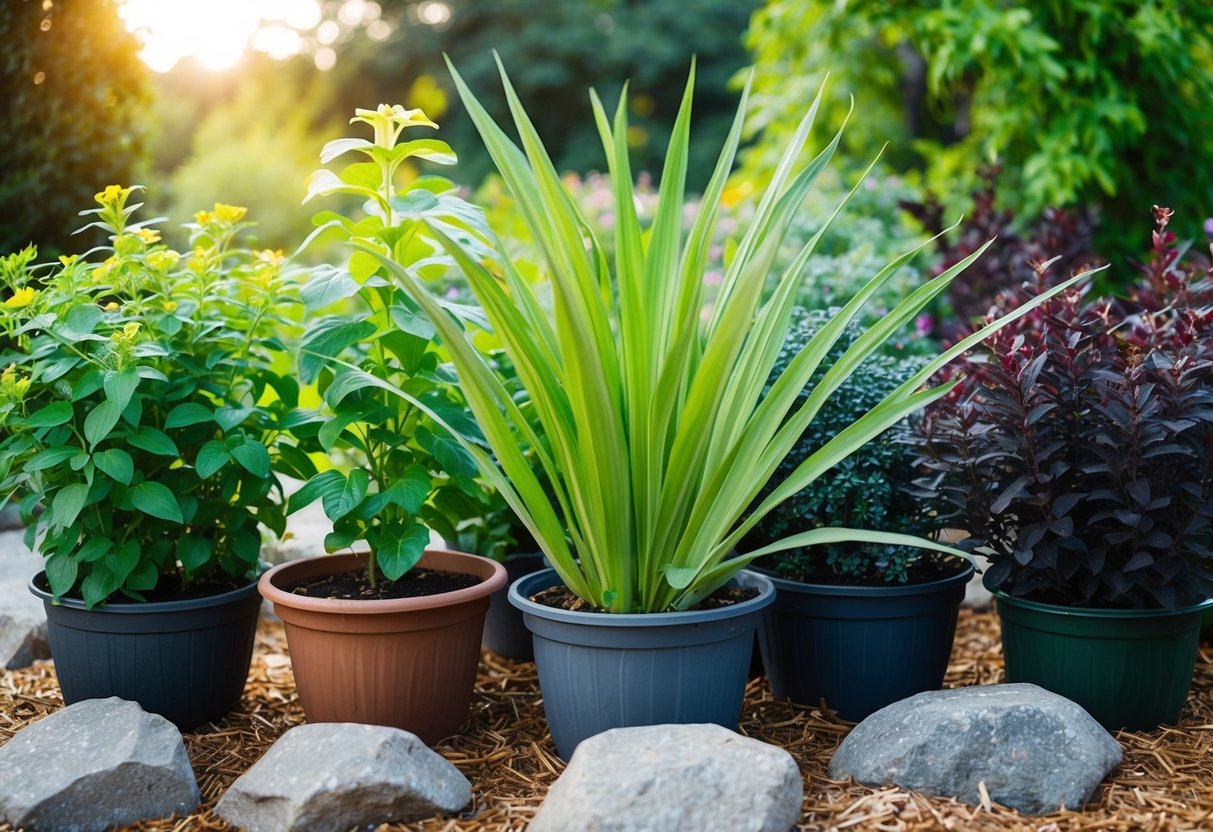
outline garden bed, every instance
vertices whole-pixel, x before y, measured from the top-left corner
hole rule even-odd
[[[802,830],[1034,830],[1038,832],[1113,830],[1198,830],[1213,826],[1213,649],[1203,646],[1192,691],[1181,725],[1146,733],[1119,733],[1126,756],[1088,810],[1029,818],[996,806],[972,808],[953,801],[925,798],[896,788],[874,789],[829,780],[826,771],[831,755],[849,727],[826,714],[771,698],[762,680],[750,682],[740,731],[788,749],[799,762],[806,783]],[[437,749],[471,779],[475,793],[475,805],[462,817],[381,829],[502,831],[525,830],[531,815],[562,768],[547,734],[533,664],[504,661],[486,653],[482,659],[470,723],[458,737],[441,743]],[[221,793],[285,730],[302,722],[280,623],[262,622],[242,708],[214,728],[184,735],[205,803],[195,815],[139,824],[129,829],[153,832],[233,829],[210,812]],[[997,621],[993,613],[963,610],[946,683],[951,686],[998,682],[1002,675]],[[50,663],[25,670],[0,672],[0,742],[6,741],[16,730],[62,705]]]

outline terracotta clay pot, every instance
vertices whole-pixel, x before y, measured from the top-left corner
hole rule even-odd
[[[482,582],[472,587],[431,596],[388,600],[337,600],[296,595],[282,589],[310,578],[365,569],[365,555],[344,555],[295,560],[275,567],[261,577],[258,588],[284,622],[296,685],[308,722],[353,722],[391,726],[410,731],[431,745],[454,732],[467,718],[478,665],[482,633],[490,594],[504,586],[507,578],[505,567],[487,558],[441,549],[428,549],[418,565],[425,568],[476,575]]]

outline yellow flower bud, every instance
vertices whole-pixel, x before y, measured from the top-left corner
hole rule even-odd
[[[229,205],[220,203],[215,203],[214,208],[214,216],[218,221],[226,223],[236,223],[242,220],[246,214],[248,209],[246,207]]]
[[[78,259],[78,255],[60,255],[58,259],[65,268],[73,266]]]
[[[176,311],[178,307],[178,303],[174,301],[168,300],[163,303],[163,307],[166,312],[171,313]]]
[[[131,191],[130,187],[125,189],[118,185],[109,185],[102,192],[95,194],[95,200],[101,205],[106,206],[117,203],[124,200]]]
[[[26,286],[16,290],[12,296],[4,301],[4,306],[11,309],[15,309],[27,307],[34,301],[37,293],[32,287]]]
[[[204,226],[214,221],[215,217],[211,212],[205,211],[197,211],[194,216],[195,221],[199,226]]]
[[[152,268],[158,271],[166,271],[176,266],[179,261],[181,256],[178,252],[170,250],[161,250],[150,253],[146,259],[147,264]]]
[[[105,311],[110,312],[116,312],[120,310],[120,305],[116,302],[111,301],[104,306]]]
[[[137,322],[128,322],[123,328],[123,334],[128,339],[133,339],[138,333],[141,325]]]

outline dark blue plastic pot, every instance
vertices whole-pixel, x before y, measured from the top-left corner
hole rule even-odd
[[[803,583],[769,575],[777,590],[776,602],[765,613],[759,639],[768,681],[773,694],[804,705],[817,706],[823,701],[843,719],[857,722],[886,706],[920,692],[941,688],[952,648],[959,608],[974,567],[966,563],[954,576],[926,583],[909,585],[847,586]]]
[[[490,595],[490,604],[485,623],[482,644],[496,654],[510,659],[528,661],[534,658],[532,637],[523,620],[523,612],[509,602],[509,585],[518,579],[544,568],[545,560],[542,553],[514,555],[503,562],[508,578],[508,585]]]
[[[710,610],[647,614],[614,614],[566,611],[535,603],[529,597],[561,582],[554,569],[547,569],[516,581],[510,588],[509,601],[523,611],[525,624],[533,635],[535,657],[546,716],[558,754],[567,761],[582,740],[612,728],[675,723],[715,723],[735,730],[739,718],[754,637],[763,609],[775,600],[775,589],[765,576],[743,571],[734,578],[735,584],[759,590],[757,597],[727,607]]]
[[[184,731],[217,720],[237,706],[247,680],[261,602],[256,582],[218,595],[181,601],[109,604],[89,610],[81,599],[61,598],[57,603],[47,589],[43,572],[30,580],[29,590],[43,601],[48,620],[48,634],[57,677],[66,704],[114,696],[136,702],[145,710],[166,717]]]

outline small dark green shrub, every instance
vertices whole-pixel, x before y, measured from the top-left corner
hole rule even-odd
[[[768,515],[747,537],[747,547],[756,548],[799,532],[825,526],[841,526],[923,535],[934,530],[928,505],[906,491],[916,476],[912,462],[915,452],[904,443],[907,425],[903,423],[877,437]],[[828,401],[759,495],[759,501],[817,448],[868,411],[925,364],[926,359],[913,356],[899,358],[878,354],[865,361]],[[907,582],[923,551],[906,548],[846,543],[811,549],[799,549],[770,557],[764,564],[795,580],[835,583]],[[798,309],[771,376],[772,382],[835,311]],[[803,400],[862,330],[852,323],[801,395]]]

